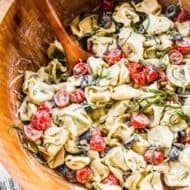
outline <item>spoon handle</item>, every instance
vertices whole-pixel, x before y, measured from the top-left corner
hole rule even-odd
[[[52,6],[50,1],[48,0],[34,0],[35,3],[37,7],[44,16],[49,23],[51,27],[55,33],[57,37],[61,43],[64,49],[66,55],[67,61],[67,66],[69,74],[71,74],[74,66],[78,61],[80,59],[87,59],[90,55],[90,54],[79,47],[74,43],[64,28],[57,14]]]
[[[55,33],[57,37],[61,42],[64,47],[65,48],[66,48],[65,45],[67,43],[73,43],[73,42],[67,33],[62,25],[62,24],[57,14],[49,1],[50,0],[34,0],[35,3],[40,11],[45,17],[53,30]]]

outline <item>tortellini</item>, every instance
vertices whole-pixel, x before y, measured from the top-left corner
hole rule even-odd
[[[146,165],[146,163],[143,157],[132,150],[130,150],[126,153],[125,157],[127,165],[133,172],[141,172],[145,169]]]
[[[163,190],[162,182],[161,181],[160,177],[160,173],[156,172],[152,173],[151,173],[145,177],[142,181],[140,185],[140,190],[153,190],[151,189],[158,190]]]
[[[133,98],[142,96],[145,93],[140,90],[134,88],[128,85],[121,85],[116,87],[115,87],[111,95],[112,99],[117,100],[126,100],[131,99]]]
[[[80,169],[84,167],[90,163],[90,159],[89,157],[81,156],[76,156],[68,155],[67,157],[66,155],[65,162],[65,163],[67,166],[68,167],[71,169],[76,170]]]
[[[111,150],[109,152],[105,159],[105,163],[109,166],[113,166],[125,171],[127,171],[129,168],[125,159],[125,150],[121,147],[116,147]]]
[[[92,161],[90,165],[91,168],[93,172],[93,178],[92,180],[96,182],[99,182],[106,177],[109,173],[109,168],[105,165],[103,164],[99,158],[97,158],[93,160]]]
[[[153,0],[149,1],[150,0],[145,0],[135,5],[136,10],[142,12],[146,12],[144,13],[158,15],[161,13],[161,5],[159,4],[157,0]]]
[[[61,82],[60,81],[65,79],[66,75],[66,67],[64,67],[57,59],[53,59],[55,60],[51,61],[45,69],[45,70],[48,74],[49,78],[49,80],[55,83]]]
[[[170,29],[174,27],[174,26],[173,22],[166,17],[162,16],[156,16],[152,14],[149,14],[147,19],[145,20],[143,24],[144,26],[147,30],[148,34],[161,34],[168,31]]]
[[[121,23],[125,24],[123,25],[126,26],[130,26],[131,22],[135,22],[134,23],[139,21],[139,17],[134,10],[130,5],[131,4],[125,3],[123,3],[123,4],[115,8],[115,12],[113,14],[113,18],[116,22]]]
[[[168,173],[165,174],[164,179],[167,185],[172,187],[177,186],[189,186],[190,182],[190,171],[188,167],[179,162],[173,162],[169,163],[169,169]]]
[[[54,95],[54,91],[52,90],[51,86],[44,82],[36,81],[35,81],[33,85],[29,88],[28,94],[28,98],[32,103],[36,104],[40,104],[44,102],[52,99]]]
[[[92,37],[88,39],[87,43],[87,47],[90,51],[90,48],[94,54],[95,53],[97,56],[102,57],[104,52],[108,50],[114,49],[118,47],[117,46],[116,40],[111,37],[96,36],[92,36]]]
[[[150,144],[159,146],[163,147],[170,148],[172,143],[173,138],[173,134],[169,129],[167,126],[163,126],[159,125],[161,126],[156,126],[156,127],[149,130],[148,133],[148,140]]]
[[[31,119],[33,115],[37,110],[37,106],[29,101],[27,97],[26,97],[20,106],[19,110],[18,111],[20,118],[22,121],[27,121],[31,120]]]
[[[125,66],[124,61],[123,59],[121,62],[112,66],[107,69],[105,74],[99,81],[99,85],[102,86],[107,86],[109,85],[114,86],[122,84],[129,83],[130,79],[129,81],[129,72],[127,67]],[[101,71],[103,72],[104,72],[104,71]]]
[[[189,36],[190,34],[190,21],[186,21],[182,22],[177,22],[175,23],[175,27],[176,27],[178,32],[184,36]]]
[[[45,146],[47,151],[50,156],[53,156],[57,154],[57,153],[65,143],[68,139],[69,135],[67,130],[61,127],[60,128],[58,127],[51,127],[45,131],[43,138],[43,145]]]
[[[186,64],[188,65],[170,65],[167,69],[167,75],[170,82],[175,86],[183,88],[189,88],[190,82],[189,76],[190,72],[190,64]]]
[[[102,58],[89,57],[89,60],[88,58],[87,62],[89,69],[90,74],[97,76],[101,69],[106,68],[108,68],[108,64],[101,59]]]
[[[71,24],[71,29],[73,33],[74,34],[81,38],[84,34],[92,32],[92,31],[98,27],[97,24],[97,15],[93,14],[95,15],[91,15],[84,18],[84,19],[80,21],[80,16],[76,17]]]
[[[99,183],[94,183],[94,188],[97,190],[109,190],[107,189],[112,190],[122,190],[120,186],[114,185],[105,184]]]
[[[142,177],[143,177],[141,173],[133,173],[133,174],[129,176],[126,180],[124,184],[124,188],[125,187],[130,190],[138,190],[139,188],[139,186],[141,182]]]
[[[182,164],[187,165],[187,168],[188,166],[190,170],[190,164],[189,160],[190,154],[190,145],[186,145],[184,149],[180,154],[180,158],[179,159]]]
[[[53,110],[53,116],[54,122],[58,124],[59,125],[64,126],[66,129],[68,125],[71,126],[69,129],[70,132],[73,137],[78,136],[87,131],[90,126],[92,122],[84,110],[81,106],[77,104],[73,104],[65,108],[59,109],[61,108],[57,108]]]
[[[112,88],[110,87],[102,87],[94,86],[90,86],[85,89],[85,95],[87,99],[87,101],[92,105],[96,105],[94,106],[98,105],[96,106],[106,103],[108,103],[111,99]]]
[[[143,35],[134,32],[129,28],[124,28],[120,31],[119,35],[119,39],[118,41],[119,45],[124,52],[128,60],[132,62],[137,62],[142,59],[143,59],[143,51],[144,53],[143,43],[145,39]]]

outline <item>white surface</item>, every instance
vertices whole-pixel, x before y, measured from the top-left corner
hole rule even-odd
[[[2,165],[1,163],[0,165],[0,190],[21,190],[21,187],[20,189],[19,185],[16,184],[8,173]]]

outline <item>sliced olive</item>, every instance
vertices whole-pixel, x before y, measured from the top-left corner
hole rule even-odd
[[[116,33],[120,32],[120,30],[123,26],[125,24],[121,23],[116,23],[115,25],[116,29]]]
[[[76,172],[73,170],[72,170],[65,165],[61,165],[63,166],[60,166],[54,170],[58,173],[58,175],[62,176],[66,178],[66,180],[70,181],[68,182],[76,183],[77,181],[75,175],[76,177]]]
[[[183,36],[178,32],[174,31],[170,31],[172,32],[169,32],[170,37],[171,35],[171,40],[176,41],[182,41],[183,40]]]
[[[87,113],[91,113],[93,110],[91,106],[89,105],[87,101],[84,101],[82,104],[84,109]]]
[[[137,23],[135,24],[134,25],[134,30],[139,33],[142,34],[144,34],[146,32],[144,27],[141,23]]]
[[[130,176],[132,172],[133,171],[129,169],[129,170],[126,171],[122,176],[124,181],[126,181],[129,176]]]
[[[175,146],[171,146],[173,147],[168,151],[167,155],[169,160],[174,161],[178,160],[180,153],[179,149]]]
[[[130,148],[138,139],[136,135],[135,135],[131,137],[128,141],[124,142],[124,144],[123,144],[126,148]]]
[[[112,13],[110,12],[101,12],[99,15],[98,20],[98,24],[99,26],[104,28],[107,29],[111,27],[112,23]]]
[[[90,75],[87,75],[83,76],[83,77],[81,81],[81,85],[80,83],[81,88],[84,88],[91,85],[95,85],[96,83],[95,79]]]
[[[105,151],[100,152],[100,157],[102,158],[106,156],[111,149],[111,147],[107,145],[106,146],[104,150]]]
[[[175,4],[171,4],[167,6],[165,12],[165,16],[171,19],[177,16],[180,11],[180,6]]]
[[[181,143],[173,143],[173,147],[174,145],[177,149],[178,147],[178,150],[182,151],[183,149],[184,151],[185,145]]]
[[[183,129],[182,131],[178,131],[178,136],[179,138],[184,136],[185,134],[186,136],[186,133]]]
[[[90,141],[90,139],[92,132],[91,128],[89,129],[79,137],[81,142],[83,140],[84,140],[88,142]]]

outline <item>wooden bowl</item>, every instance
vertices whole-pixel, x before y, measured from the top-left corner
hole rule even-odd
[[[22,78],[17,77],[20,71],[28,69],[34,70],[47,63],[46,51],[49,42],[52,42],[55,37],[47,23],[39,13],[32,1],[33,0],[1,0],[0,3],[0,93],[0,160],[9,172],[22,187],[27,190],[40,190],[44,189],[49,190],[63,190],[78,189],[78,187],[72,185],[63,180],[63,178],[59,177],[51,170],[41,165],[29,154],[23,149],[18,139],[17,133],[13,130],[9,135],[8,129],[13,124],[20,125],[20,123],[16,116],[18,103],[17,96],[17,92],[21,91]],[[63,0],[52,1],[58,12],[60,17],[66,26],[71,21],[73,17],[83,11],[92,9],[98,2],[98,0],[69,0],[71,1]],[[184,0],[183,3],[185,8],[190,10],[190,0]],[[163,0],[160,2],[166,4],[174,1],[166,1]]]

